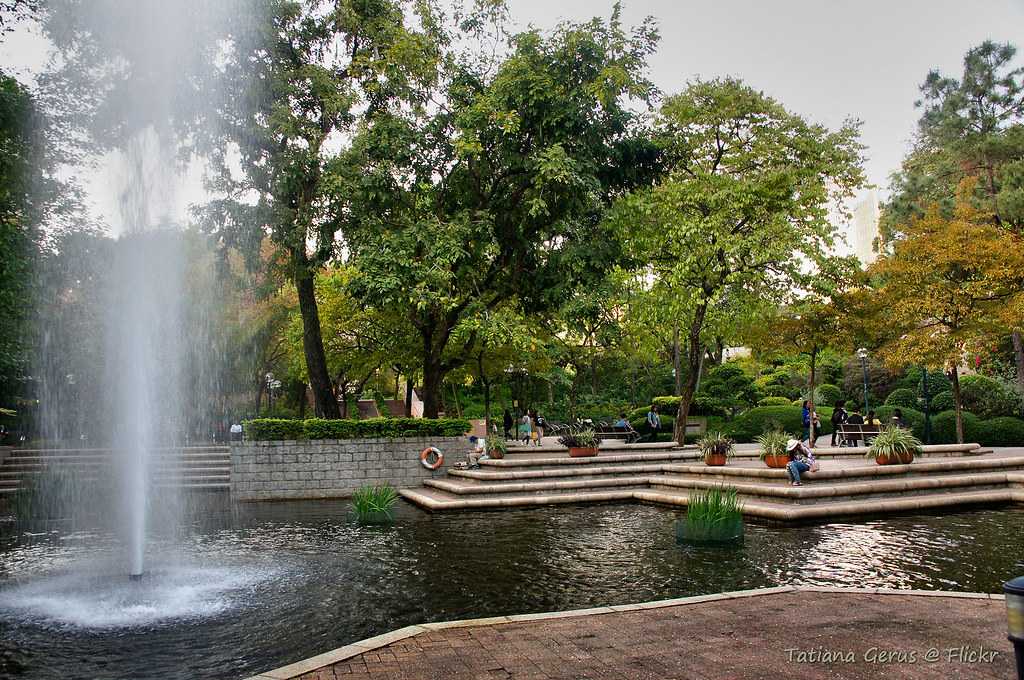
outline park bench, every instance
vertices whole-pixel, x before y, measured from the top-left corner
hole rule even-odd
[[[626,443],[634,443],[640,439],[640,434],[630,427],[617,427],[602,422],[596,426],[595,431],[598,436],[601,440],[611,439],[622,440]]]
[[[839,446],[858,446],[860,441],[864,445],[869,445],[874,438],[880,431],[880,426],[876,425],[856,424],[844,423],[839,425],[837,429],[838,441]]]

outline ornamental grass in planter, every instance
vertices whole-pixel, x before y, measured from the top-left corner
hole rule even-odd
[[[893,426],[882,428],[878,435],[873,439],[865,457],[873,458],[878,465],[908,464],[913,461],[915,454],[919,454],[922,450],[921,442],[909,430]]]
[[[720,432],[708,432],[697,441],[697,445],[706,465],[711,466],[721,466],[726,464],[728,458],[734,454],[734,441]]]
[[[485,438],[485,449],[489,457],[495,459],[503,459],[507,452],[507,444],[503,437],[492,435]]]
[[[677,540],[681,542],[706,543],[727,543],[742,540],[744,529],[742,514],[742,503],[738,500],[736,487],[722,485],[693,493],[690,497],[686,518],[676,523]]]
[[[598,448],[600,440],[596,433],[593,429],[582,429],[562,436],[558,438],[559,443],[568,448],[570,457],[583,457],[596,456],[598,452]]]
[[[761,449],[759,457],[770,468],[785,468],[789,461],[789,457],[786,449],[786,445],[789,438],[789,434],[779,431],[769,431],[757,437],[756,440]]]
[[[368,524],[380,524],[389,523],[394,520],[393,507],[398,501],[398,492],[387,483],[377,485],[365,485],[355,490],[352,495],[352,507],[354,516],[359,523]]]

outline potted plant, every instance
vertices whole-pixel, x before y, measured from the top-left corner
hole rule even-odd
[[[761,449],[759,458],[770,468],[785,468],[789,461],[789,457],[785,447],[790,436],[782,431],[772,430],[764,433],[756,438],[756,441],[759,445]]]
[[[593,429],[581,429],[562,436],[558,439],[559,443],[568,448],[570,457],[583,457],[596,456],[598,452],[598,448],[600,440]]]
[[[495,459],[500,459],[504,458],[507,451],[507,445],[503,437],[491,435],[485,438],[485,449],[489,457]]]
[[[721,466],[726,464],[728,458],[732,456],[734,452],[734,441],[720,432],[709,431],[697,441],[697,445],[706,465],[711,466]]]
[[[916,454],[921,452],[921,442],[914,436],[910,430],[894,426],[883,428],[873,440],[864,457],[873,458],[878,465],[907,464],[912,462]]]

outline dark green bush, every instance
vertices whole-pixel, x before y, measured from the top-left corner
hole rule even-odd
[[[975,414],[980,418],[987,419],[1005,416],[1015,416],[1020,414],[1021,410],[1022,397],[1012,386],[1001,380],[981,375],[968,375],[960,378],[961,393],[963,408]]]
[[[817,406],[832,406],[842,398],[841,389],[835,385],[826,383],[816,387],[818,399]]]
[[[931,399],[930,406],[930,410],[935,413],[952,410],[955,409],[955,400],[952,391],[944,391],[937,394]]]
[[[758,406],[787,406],[791,405],[791,400],[785,397],[777,396],[762,397],[758,402]]]
[[[726,433],[733,437],[737,442],[745,443],[754,441],[757,436],[774,429],[779,429],[799,438],[803,430],[802,421],[802,409],[798,406],[767,406],[753,408],[740,415],[730,423],[726,424]],[[817,412],[821,421],[818,431],[819,435],[829,434],[831,430],[831,424],[829,420],[833,409],[829,407],[819,407]]]
[[[932,431],[932,444],[944,444],[957,443],[956,430],[955,411],[951,410],[939,413],[931,417]],[[964,426],[964,434],[965,442],[969,442],[979,434],[979,419],[972,413],[965,411],[962,414]]]
[[[900,388],[891,392],[885,400],[885,405],[888,406],[902,408],[918,408],[918,398],[915,390],[907,388]]]
[[[972,441],[976,441],[984,446],[1024,446],[1024,420],[1013,417],[999,417],[977,423],[976,428],[976,439],[972,437]]]
[[[244,424],[247,440],[338,439],[365,438],[432,437],[456,437],[464,435],[472,426],[466,419],[384,418],[374,418],[361,420],[344,419],[334,420],[321,419],[289,420],[260,419],[248,421]]]

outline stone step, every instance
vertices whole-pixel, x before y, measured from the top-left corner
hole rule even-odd
[[[501,459],[490,459],[480,461],[481,467],[498,469],[507,468],[528,468],[538,466],[604,466],[621,463],[663,462],[670,461],[697,460],[698,456],[694,450],[675,449],[662,452],[634,452],[624,453],[614,452],[608,453],[602,452],[597,456],[573,458],[563,451],[561,456],[557,456],[515,457],[511,456]]]
[[[812,521],[854,515],[921,511],[958,506],[1015,502],[1024,502],[1024,492],[1007,489],[981,490],[895,498],[830,501],[809,505],[764,501],[745,501],[743,507],[744,515],[784,522]],[[620,489],[585,492],[556,492],[545,494],[507,494],[479,497],[458,497],[438,489],[400,489],[400,496],[430,511],[489,509],[583,503],[637,501],[685,507],[689,501],[689,491],[675,489],[669,490]]]
[[[1005,488],[1009,477],[1004,471],[991,473],[962,475],[951,474],[920,477],[873,480],[839,483],[808,483],[799,487],[791,486],[787,480],[764,480],[760,482],[731,484],[742,497],[770,497],[797,503],[846,497],[882,496],[889,494],[945,493],[950,489],[967,487],[982,488]],[[464,480],[424,480],[423,485],[458,496],[478,496],[488,494],[542,494],[554,491],[584,491],[619,489],[630,487],[647,487],[661,489],[707,489],[721,486],[722,482],[701,477],[658,474],[601,479],[583,478],[566,481],[552,481],[548,480],[492,483],[469,482]]]

